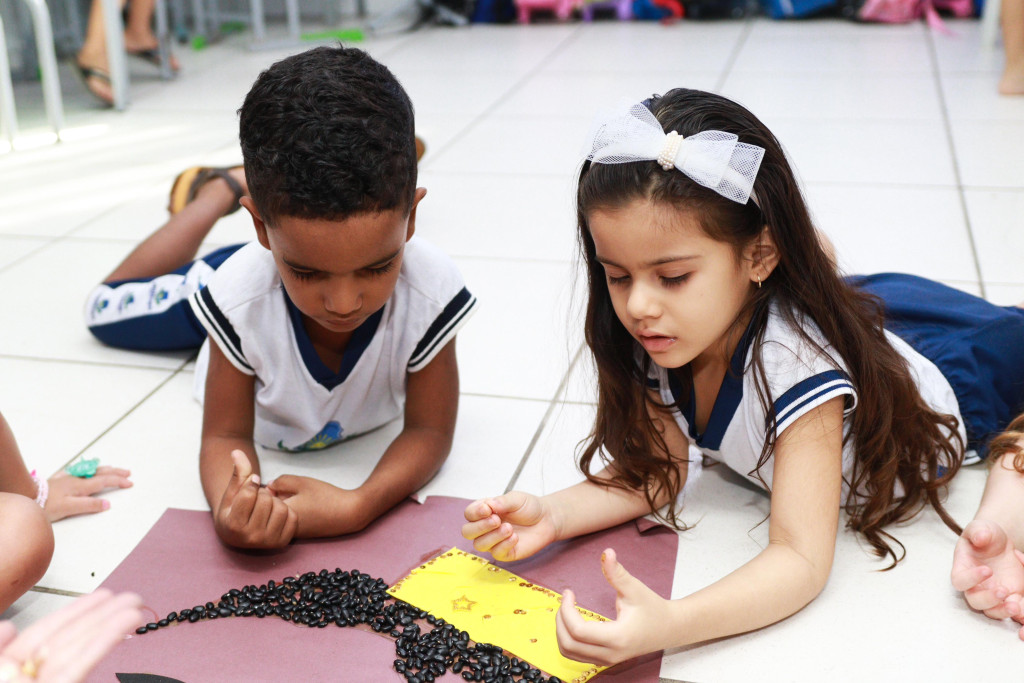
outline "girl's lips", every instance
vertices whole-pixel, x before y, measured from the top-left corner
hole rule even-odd
[[[649,353],[664,352],[675,343],[677,338],[658,335],[639,335],[639,341]]]

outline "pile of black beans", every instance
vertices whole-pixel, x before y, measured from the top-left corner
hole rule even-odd
[[[138,628],[135,633],[143,634],[172,624],[230,617],[276,617],[309,627],[324,628],[333,623],[340,627],[366,624],[376,632],[389,635],[395,639],[397,657],[392,667],[410,683],[430,683],[450,670],[466,680],[490,683],[563,683],[558,677],[547,677],[526,662],[507,656],[500,646],[471,642],[468,634],[443,620],[389,595],[385,581],[355,570],[345,571],[340,569],[309,572],[298,577],[285,577],[280,583],[270,580],[265,584],[228,590],[217,603],[210,602],[170,613],[165,618]]]

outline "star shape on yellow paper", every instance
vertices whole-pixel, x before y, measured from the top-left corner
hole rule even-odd
[[[464,595],[452,601],[452,607],[453,611],[462,612],[470,612],[475,604],[477,604],[476,601],[471,600],[465,595]]]

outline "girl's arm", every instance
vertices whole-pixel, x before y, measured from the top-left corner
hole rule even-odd
[[[464,537],[474,540],[475,550],[489,552],[499,561],[512,561],[526,558],[553,542],[609,528],[652,512],[642,491],[601,485],[588,480],[540,498],[517,490],[502,496],[474,501],[464,511],[467,521],[462,530]],[[671,460],[664,452],[656,451],[654,456],[665,460],[666,466],[679,467],[680,485],[686,484],[689,442],[673,420],[649,404],[648,410],[651,419],[663,438],[668,453],[677,454]],[[611,480],[615,473],[615,463],[595,474],[598,479]],[[663,493],[655,498],[655,508],[668,503],[668,496]]]
[[[774,623],[798,611],[821,592],[830,572],[838,527],[842,474],[843,397],[838,397],[802,416],[778,438],[775,449],[768,546],[748,563],[711,585],[679,600],[664,600],[627,573],[611,551],[602,557],[605,575],[618,594],[616,622],[587,622],[571,607],[573,595],[567,590],[557,621],[559,645],[566,657],[599,664],[613,664],[645,653],[745,632]]]
[[[127,488],[132,486],[129,470],[102,465],[91,478],[77,478],[60,470],[47,480],[48,493],[45,497],[44,511],[48,521],[53,522],[75,515],[100,512],[109,508],[111,502],[93,495],[111,488]],[[13,433],[5,419],[0,414],[0,493],[9,493],[21,495],[31,499],[37,499],[39,487],[32,477],[22,458]]]

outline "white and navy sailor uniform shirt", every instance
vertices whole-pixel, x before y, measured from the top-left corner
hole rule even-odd
[[[343,355],[340,371],[336,373],[321,362],[303,325],[301,314],[286,294],[271,253],[256,242],[245,246],[227,260],[189,303],[209,334],[197,362],[194,392],[202,403],[211,338],[237,370],[255,377],[255,413],[254,440],[263,446],[288,451],[316,450],[376,428],[400,416],[404,410],[407,374],[422,370],[457,333],[475,310],[476,299],[466,288],[456,266],[443,252],[416,236],[405,245],[403,261],[395,289],[385,306],[356,329]]]
[[[801,326],[820,348],[809,343],[778,312],[776,304],[771,304],[768,314],[761,349],[769,399],[775,413],[775,434],[780,435],[801,416],[836,397],[844,397],[844,438],[850,430],[850,417],[857,404],[857,391],[847,372],[845,364],[814,323],[804,318]],[[751,370],[753,331],[750,327],[738,344],[703,433],[698,433],[695,425],[693,392],[683,404],[683,410],[674,410],[674,416],[681,429],[702,454],[721,462],[759,487],[772,486],[773,458],[760,469],[763,484],[754,473],[771,425],[755,384],[755,372]],[[935,365],[893,334],[886,332],[887,338],[906,360],[923,398],[938,412],[960,416],[957,400],[949,384]],[[665,404],[674,404],[680,397],[682,388],[675,376],[664,368],[652,366],[651,383]],[[852,438],[844,441],[843,471],[847,481],[852,470],[856,445]],[[843,501],[847,499],[848,489],[844,480]]]

